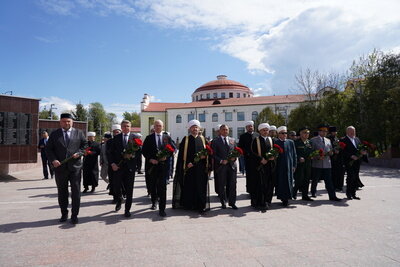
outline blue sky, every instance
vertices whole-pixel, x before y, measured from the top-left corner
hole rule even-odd
[[[377,48],[386,51],[400,52],[400,30],[399,1],[343,1],[295,0],[279,1],[257,0],[196,0],[190,1],[174,0],[32,0],[2,0],[0,6],[0,92],[13,91],[14,95],[41,98],[41,108],[54,103],[60,112],[74,107],[78,101],[86,105],[92,102],[101,102],[108,112],[114,112],[119,116],[125,111],[139,111],[139,105],[144,93],[152,94],[154,101],[171,102],[189,102],[191,93],[198,87],[219,75],[223,74],[250,87],[259,95],[296,93],[294,85],[294,76],[300,69],[309,67],[325,72],[342,72],[348,69],[354,59]]]

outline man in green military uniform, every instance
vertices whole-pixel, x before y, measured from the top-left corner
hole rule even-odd
[[[309,135],[310,131],[309,131],[308,127],[303,127],[299,130],[300,138],[294,141],[296,149],[297,157],[297,166],[296,170],[294,174],[295,185],[293,191],[293,199],[296,199],[298,190],[302,191],[302,200],[309,201],[314,201],[308,195],[309,188],[309,184],[311,177],[311,160],[309,156],[312,151],[312,147],[309,141]]]

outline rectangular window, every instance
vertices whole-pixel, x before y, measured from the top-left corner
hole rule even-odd
[[[244,121],[245,120],[245,116],[244,112],[237,112],[237,121]]]
[[[229,128],[229,137],[233,137],[233,128]]]
[[[221,94],[221,98],[225,98],[225,92],[222,92]]]
[[[232,121],[232,112],[226,112],[225,115],[225,121]]]
[[[205,122],[205,117],[206,117],[204,113],[200,113],[198,117],[199,117],[199,121],[201,122]]]
[[[210,93],[207,93],[206,98],[209,99],[210,99]]]
[[[237,93],[237,98],[240,98],[240,93]]]
[[[233,93],[231,91],[229,94],[229,98],[233,98]]]
[[[188,122],[194,119],[194,114],[188,114]]]
[[[213,98],[218,98],[218,93],[213,93]]]

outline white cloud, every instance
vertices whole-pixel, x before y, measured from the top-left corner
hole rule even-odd
[[[49,37],[35,36],[34,38],[39,41],[46,43],[54,43],[58,42],[58,40],[54,38]]]
[[[118,121],[121,121],[123,118],[122,114],[125,112],[140,112],[140,104],[128,104],[118,103],[114,103],[104,107],[105,111],[109,113],[115,113],[117,117]]]
[[[156,96],[150,95],[150,102],[162,102],[162,100],[161,99],[157,99]]]
[[[45,107],[48,111],[53,103],[53,112],[57,114],[58,115],[64,112],[70,112],[75,109],[76,105],[70,101],[69,100],[54,96],[49,96],[51,97],[43,97],[40,102],[39,106],[40,110],[44,109]]]
[[[101,15],[117,14],[133,16],[167,29],[172,28],[193,31],[202,30],[198,40],[212,40],[214,48],[246,63],[249,73],[265,76],[265,89],[271,92],[288,91],[295,73],[301,68],[309,67],[323,71],[343,71],[348,68],[352,60],[377,48],[386,51],[399,51],[398,36],[400,36],[400,1],[396,0],[337,0],[333,1],[311,0],[288,0],[284,1],[268,0],[149,0],[105,0],[45,1],[39,1],[47,10],[58,14],[69,15],[82,9],[91,10]]]

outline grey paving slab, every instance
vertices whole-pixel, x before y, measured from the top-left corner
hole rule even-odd
[[[318,197],[315,202],[293,201],[288,208],[283,208],[275,198],[272,207],[267,213],[261,213],[253,210],[245,190],[245,179],[239,175],[238,184],[238,210],[221,210],[216,195],[212,194],[211,211],[203,215],[193,212],[170,209],[172,184],[168,186],[167,218],[163,219],[158,216],[157,211],[150,210],[150,200],[146,194],[143,174],[136,177],[131,219],[124,218],[121,212],[115,213],[110,197],[105,190],[106,185],[102,180],[95,194],[83,194],[78,226],[67,223],[59,224],[58,219],[60,214],[54,180],[41,180],[41,170],[37,169],[16,173],[16,180],[0,182],[0,266],[189,266],[400,266],[400,177],[400,170],[363,166],[361,174],[365,187],[357,193],[362,200],[343,201],[339,203],[329,202],[323,183],[318,185]],[[342,192],[337,195],[342,198],[346,195]],[[213,180],[209,186],[213,189]]]

